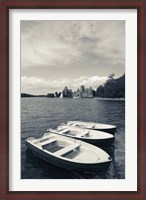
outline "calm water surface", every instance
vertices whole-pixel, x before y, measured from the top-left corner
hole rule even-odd
[[[96,98],[88,99],[72,99],[66,98],[62,99],[58,98],[21,98],[21,178],[24,179],[76,179],[80,178],[107,179],[125,179],[125,102],[118,100],[100,100]],[[57,167],[42,160],[34,155],[27,147],[25,143],[25,139],[32,136],[35,137],[40,137],[45,133],[48,128],[56,128],[60,124],[65,122],[69,120],[91,121],[101,123],[112,124],[117,126],[117,131],[115,134],[115,141],[114,146],[104,149],[112,156],[112,162],[108,171],[104,175],[92,174],[79,173],[70,171]]]

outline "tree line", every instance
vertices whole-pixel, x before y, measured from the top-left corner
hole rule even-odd
[[[109,75],[108,79],[105,83],[104,85],[100,85],[97,89],[95,93],[95,94],[97,97],[108,98],[125,98],[125,74],[123,74],[123,76],[116,79],[114,74],[110,74],[112,75]]]

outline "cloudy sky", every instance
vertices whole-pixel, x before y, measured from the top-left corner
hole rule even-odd
[[[21,92],[36,94],[46,94],[50,92],[62,91],[65,86],[74,90],[78,89],[82,84],[88,87],[92,86],[95,90],[100,85],[104,83],[109,75],[109,74],[114,73],[116,77],[122,76],[125,71],[125,21],[58,21],[38,21],[21,21]]]

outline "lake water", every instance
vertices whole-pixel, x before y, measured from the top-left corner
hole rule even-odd
[[[83,179],[87,178],[98,179],[125,179],[125,101],[115,100],[100,100],[96,98],[74,99],[66,98],[62,99],[58,98],[21,98],[21,178],[24,179],[77,179],[81,178]],[[45,133],[48,128],[56,128],[60,124],[65,122],[69,120],[89,121],[108,124],[117,125],[117,131],[115,134],[115,141],[113,146],[106,149],[105,150],[109,153],[112,158],[112,162],[110,166],[108,171],[104,175],[92,174],[79,173],[60,168],[42,160],[34,155],[27,147],[25,143],[25,139],[32,136],[35,137],[40,137]]]

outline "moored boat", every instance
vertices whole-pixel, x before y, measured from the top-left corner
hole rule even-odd
[[[104,124],[91,122],[75,121],[68,121],[67,124],[68,125],[80,127],[82,128],[96,130],[101,131],[113,134],[114,135],[117,129],[117,127],[113,125]]]
[[[73,139],[78,139],[91,144],[101,147],[106,147],[113,144],[114,140],[114,136],[111,134],[105,132],[92,130],[88,129],[84,129],[82,128],[69,125],[61,125],[56,128],[58,129],[48,129],[48,131],[61,135],[68,137],[75,138]]]
[[[108,169],[110,165],[112,159],[110,157],[106,152],[99,148],[93,145],[84,142],[80,140],[77,140],[63,136],[49,132],[46,132],[42,137],[38,138],[31,137],[26,139],[26,143],[28,147],[32,150],[33,153],[42,159],[55,165],[74,171],[105,173]]]
[[[64,98],[63,93],[63,91],[60,96],[60,98]]]

